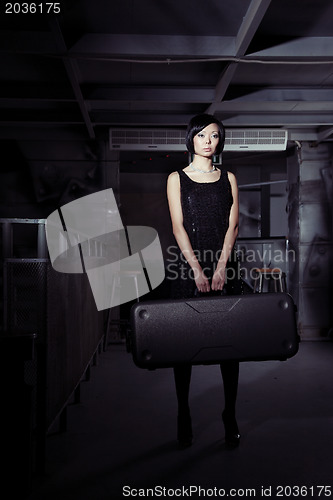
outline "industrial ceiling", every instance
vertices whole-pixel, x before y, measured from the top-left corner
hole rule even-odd
[[[65,0],[58,2],[1,3],[0,46],[0,139],[41,138],[52,135],[94,139],[111,127],[184,127],[192,115],[203,112],[213,113],[221,119],[227,128],[270,127],[287,129],[290,138],[297,140],[326,141],[333,139],[333,2],[329,0],[150,0],[93,0]]]

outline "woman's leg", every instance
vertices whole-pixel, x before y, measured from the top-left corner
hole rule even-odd
[[[238,446],[240,440],[240,436],[236,418],[236,404],[238,388],[239,370],[239,362],[235,361],[228,361],[221,363],[220,367],[224,385],[225,407],[222,416],[225,428],[225,436],[227,445]]]
[[[192,428],[189,404],[189,394],[192,366],[190,365],[181,365],[174,368],[174,375],[178,405],[177,432],[177,436],[179,443],[182,447],[190,446],[192,443]]]
[[[239,361],[226,361],[221,363],[220,367],[224,385],[225,407],[225,412],[235,417],[236,409],[236,404],[238,388],[239,372]]]
[[[178,410],[182,412],[189,410],[189,394],[192,366],[190,365],[181,365],[174,367],[174,374],[178,406]]]

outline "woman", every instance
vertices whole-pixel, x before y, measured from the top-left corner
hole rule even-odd
[[[231,173],[216,168],[212,162],[213,155],[221,153],[224,145],[225,133],[222,123],[211,115],[204,114],[193,117],[188,126],[186,137],[186,145],[193,158],[192,163],[182,170],[171,173],[168,178],[167,187],[167,194],[173,231],[179,250],[177,277],[171,282],[172,298],[186,298],[226,293],[231,294],[242,294],[242,287],[234,246],[238,232],[238,190],[235,176]],[[225,442],[231,446],[238,446],[240,438],[235,412],[238,383],[239,363],[234,361],[227,361],[220,364],[224,386],[225,408],[221,416],[225,427]],[[191,375],[191,365],[174,366],[174,372],[178,406],[178,440],[181,447],[192,445],[192,426],[188,399]]]

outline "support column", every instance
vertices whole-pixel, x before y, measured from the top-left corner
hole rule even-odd
[[[302,143],[293,156],[288,159],[289,196],[288,202],[289,224],[289,236],[290,248],[294,250],[296,256],[293,263],[289,258],[289,275],[290,291],[298,307],[298,320],[299,332],[303,340],[316,340],[331,339],[333,321],[332,264],[333,260],[332,229],[332,162],[333,152],[330,143],[323,143],[313,147],[311,143]]]
[[[105,178],[105,188],[112,188],[116,199],[121,217],[120,188],[120,155],[119,151],[110,151],[107,140],[105,143],[105,168],[104,172]],[[124,340],[121,329],[120,312],[120,307],[118,306],[105,311],[106,321],[106,333],[104,345],[104,349],[106,349],[109,343],[116,343],[123,342]],[[119,258],[120,260],[120,253]]]

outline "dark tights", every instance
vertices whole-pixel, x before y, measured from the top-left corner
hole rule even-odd
[[[220,366],[224,387],[225,411],[228,416],[233,417],[235,416],[235,411],[238,385],[239,371],[239,361],[224,361]],[[176,392],[178,404],[178,412],[181,413],[189,412],[189,392],[192,368],[191,365],[181,365],[174,368],[174,375],[176,388]]]

